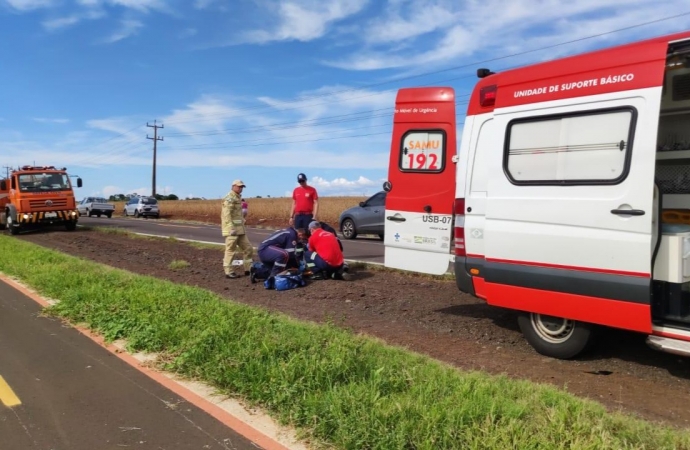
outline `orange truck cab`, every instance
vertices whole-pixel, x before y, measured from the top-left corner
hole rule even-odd
[[[22,230],[54,225],[64,225],[67,231],[76,230],[78,215],[73,188],[70,178],[65,168],[58,169],[52,166],[24,166],[10,172],[9,178],[0,180],[0,229],[8,228],[11,234],[16,235]],[[82,187],[82,179],[77,177],[77,187]]]

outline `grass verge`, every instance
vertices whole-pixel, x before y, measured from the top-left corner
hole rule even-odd
[[[608,414],[603,407],[554,388],[480,373],[463,373],[434,361],[331,326],[302,323],[274,313],[225,301],[207,290],[180,285],[95,264],[5,236],[0,236],[0,253],[14,257],[0,259],[0,272],[17,277],[46,296],[61,300],[48,311],[76,323],[84,323],[110,340],[126,338],[132,351],[160,352],[166,369],[210,383],[225,392],[262,406],[284,423],[291,424],[324,445],[350,449],[504,449],[511,448],[588,449],[690,449],[690,434],[649,423],[618,413]]]

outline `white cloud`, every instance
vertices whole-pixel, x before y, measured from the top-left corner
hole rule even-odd
[[[241,41],[245,43],[266,43],[274,41],[288,41],[295,40],[305,42],[317,39],[325,35],[330,25],[355,14],[361,11],[367,4],[369,0],[332,0],[328,2],[317,0],[294,0],[279,3],[276,11],[274,2],[269,3],[277,16],[277,25],[268,29],[258,29],[245,33]]]
[[[673,11],[687,10],[687,0],[668,0],[661,11],[657,3],[649,0],[624,0],[616,1],[584,0],[577,2],[567,2],[559,0],[484,0],[480,2],[459,2],[452,0],[389,0],[385,14],[348,31],[361,44],[346,57],[324,61],[327,65],[348,70],[372,70],[396,68],[409,68],[411,72],[424,72],[434,68],[465,61],[470,57],[474,60],[486,60],[569,41],[647,22],[651,19],[671,16]],[[598,42],[609,39],[623,40],[641,33],[653,34],[651,26],[618,33],[613,36],[596,38],[557,49],[551,49],[510,60],[512,64],[530,62],[537,58],[553,58],[561,52],[573,53],[590,48]],[[662,23],[667,27],[674,25],[676,30],[689,23],[688,17]]]
[[[55,31],[73,26],[84,20],[94,20],[99,19],[105,16],[105,12],[98,10],[89,10],[82,14],[77,14],[45,20],[42,23],[43,27],[48,31]]]
[[[143,23],[137,20],[129,19],[123,19],[120,23],[120,28],[116,31],[109,37],[104,40],[103,43],[111,44],[127,38],[137,34],[139,30],[143,27]]]
[[[137,10],[141,12],[147,12],[152,9],[163,10],[167,10],[167,6],[165,0],[78,0],[78,3],[87,7],[95,7],[107,5],[116,6]]]
[[[74,15],[70,16],[53,19],[43,21],[42,24],[45,29],[49,31],[53,31],[71,26],[77,24],[80,20],[79,16]]]
[[[329,181],[319,176],[315,176],[310,180],[310,184],[316,188],[327,191],[332,190],[341,190],[360,191],[364,188],[368,188],[376,185],[376,182],[361,175],[357,180],[348,180],[345,178],[337,178]]]
[[[21,12],[29,11],[42,8],[54,6],[58,5],[58,1],[54,0],[5,0],[5,3],[14,9]]]
[[[110,197],[111,195],[115,195],[123,193],[123,191],[119,186],[107,185],[109,186],[104,186],[102,189],[102,194],[106,197]]]
[[[69,123],[69,119],[59,118],[35,118],[31,119],[33,120],[40,123],[45,123],[64,124]]]
[[[189,38],[195,36],[198,32],[199,31],[195,28],[185,28],[178,36],[182,39]]]

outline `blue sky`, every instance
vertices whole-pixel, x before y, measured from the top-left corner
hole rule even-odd
[[[379,190],[386,175],[395,90],[401,87],[448,84],[456,89],[460,122],[479,66],[498,70],[690,28],[690,4],[682,0],[407,0],[0,0],[0,166],[31,164],[65,166],[85,181],[78,196],[124,193],[148,194],[151,190],[152,137],[154,120],[165,125],[158,147],[157,192],[217,199],[228,191],[233,178],[246,181],[245,196],[287,196],[296,185],[296,174],[304,171],[321,195],[369,195]],[[634,28],[547,49],[542,48],[628,27]],[[686,13],[680,17],[642,26],[635,25]]]

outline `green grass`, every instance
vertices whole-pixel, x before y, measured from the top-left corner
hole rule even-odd
[[[46,296],[61,300],[48,311],[76,323],[86,324],[109,340],[125,338],[132,351],[160,352],[166,369],[208,382],[229,394],[262,406],[283,422],[295,426],[317,442],[337,448],[358,449],[690,449],[690,434],[649,423],[618,413],[607,413],[601,405],[575,397],[556,388],[486,374],[461,372],[427,358],[330,326],[298,322],[282,315],[226,301],[207,290],[162,281],[84,261],[5,236],[0,236],[0,254],[13,256],[0,259],[0,271],[20,279]]]
[[[178,270],[186,268],[190,266],[189,262],[185,260],[174,260],[169,264],[168,268],[172,270]]]

